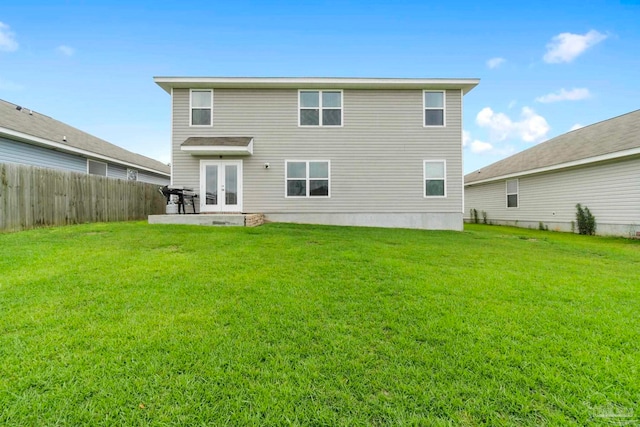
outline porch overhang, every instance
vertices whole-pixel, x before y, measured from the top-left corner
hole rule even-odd
[[[194,156],[225,155],[229,155],[244,156],[253,154],[253,137],[188,137],[181,145],[181,151],[187,152]]]

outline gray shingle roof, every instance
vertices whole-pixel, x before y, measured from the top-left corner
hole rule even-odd
[[[170,167],[156,160],[129,151],[56,120],[26,108],[19,111],[16,105],[0,99],[0,127],[48,140],[74,148],[84,150],[120,161],[135,165],[161,173],[170,174]],[[62,138],[66,136],[66,142]]]
[[[559,136],[473,172],[465,175],[465,185],[507,175],[521,174],[538,169],[560,165],[571,162],[583,160],[631,149],[640,148],[640,109],[632,112],[600,122],[575,130]]]
[[[253,138],[251,137],[188,137],[180,146],[235,146],[244,147],[248,146]]]

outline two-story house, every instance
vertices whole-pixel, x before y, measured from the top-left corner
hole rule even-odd
[[[199,192],[199,213],[262,213],[271,221],[327,224],[461,230],[463,226],[462,97],[480,82],[476,79],[295,78],[156,77],[155,82],[172,96],[172,185],[192,188]]]

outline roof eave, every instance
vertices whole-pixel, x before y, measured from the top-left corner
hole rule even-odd
[[[208,88],[241,89],[383,89],[460,89],[465,94],[479,84],[480,80],[476,78],[338,78],[316,77],[264,77],[260,78],[248,77],[154,77],[154,82],[170,94],[173,88]]]
[[[550,166],[505,174],[493,177],[467,182],[466,177],[475,174],[482,173],[482,170],[475,171],[465,176],[465,180],[464,187],[469,186],[483,184],[507,179],[511,179],[530,175],[554,171],[564,169],[592,164],[607,161],[619,159],[627,157],[640,156],[640,147],[632,149],[625,150],[587,158],[572,161]]]
[[[172,174],[131,162],[120,160],[115,158],[63,144],[43,138],[38,137],[11,129],[0,127],[0,136],[8,137],[26,143],[38,146],[46,147],[57,151],[84,156],[90,158],[107,161],[112,163],[135,168],[139,170],[143,170],[168,177]]]

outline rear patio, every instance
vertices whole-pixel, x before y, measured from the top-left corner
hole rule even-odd
[[[242,226],[253,227],[261,225],[265,222],[264,214],[256,213],[232,213],[222,214],[176,214],[154,215],[149,215],[148,220],[148,224],[170,224],[193,225],[216,226]]]

